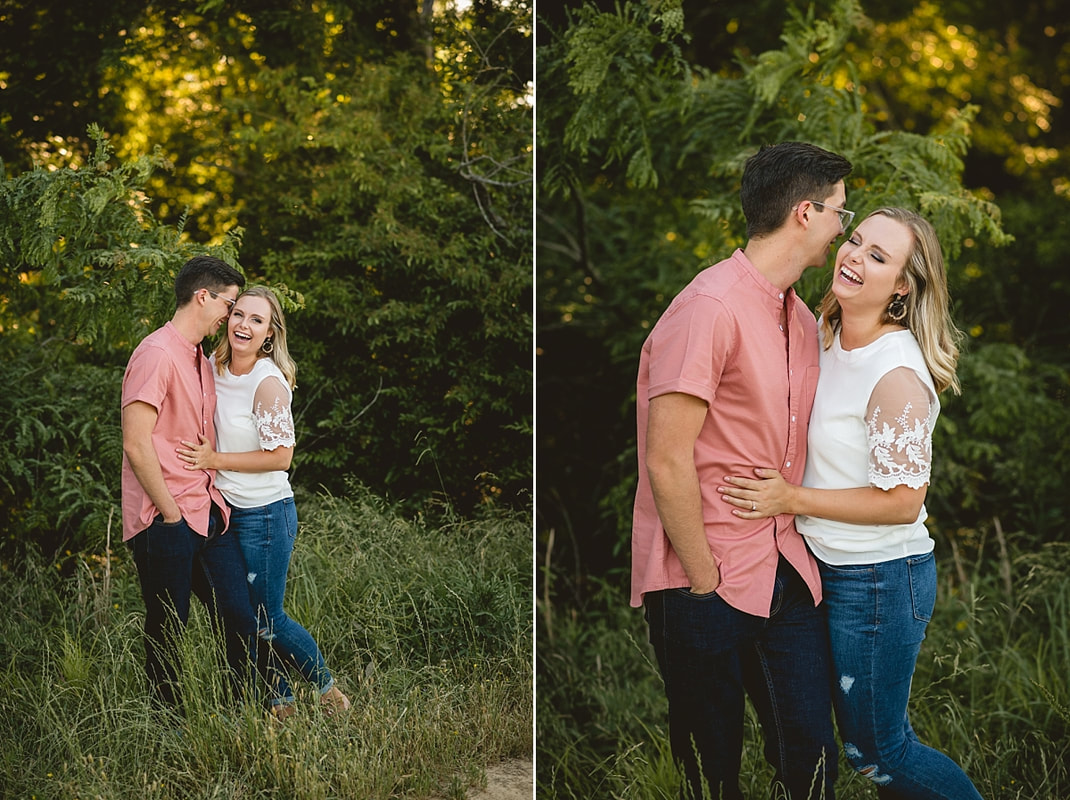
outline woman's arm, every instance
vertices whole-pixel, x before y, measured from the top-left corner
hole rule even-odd
[[[906,367],[896,367],[879,380],[871,394],[863,421],[866,426],[869,457],[867,471],[869,485],[842,489],[819,489],[788,484],[775,469],[755,469],[758,480],[736,477],[725,477],[728,486],[718,487],[723,499],[736,507],[733,513],[743,518],[754,519],[788,513],[815,517],[853,524],[908,524],[917,520],[926,496],[931,466],[931,441],[935,398],[916,372]]]
[[[185,466],[186,470],[210,469],[250,473],[277,471],[288,469],[292,461],[293,447],[279,446],[272,450],[263,450],[227,453],[216,452],[202,433],[199,444],[183,441],[181,447],[176,449],[180,459],[186,462]]]
[[[915,489],[902,483],[887,490],[872,486],[847,489],[817,489],[788,484],[776,469],[756,469],[759,480],[728,476],[724,479],[729,486],[717,487],[724,501],[736,506],[732,513],[744,519],[757,519],[783,514],[805,515],[854,524],[903,524],[914,522],[919,514],[927,492],[927,484]]]
[[[271,376],[261,381],[254,394],[253,413],[261,450],[238,452],[218,452],[213,449],[207,438],[200,434],[198,443],[183,441],[183,447],[175,449],[181,459],[186,462],[186,469],[212,469],[237,472],[254,473],[287,470],[291,464],[295,442],[294,427],[289,393],[284,385],[278,378]]]

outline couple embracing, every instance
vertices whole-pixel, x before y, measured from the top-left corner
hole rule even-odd
[[[744,248],[700,273],[670,304],[643,344],[637,383],[638,484],[633,523],[631,604],[643,607],[668,701],[670,742],[674,758],[684,766],[686,796],[739,799],[745,696],[756,709],[781,797],[833,799],[838,757],[831,720],[833,708],[845,758],[852,768],[873,782],[880,797],[978,800],[980,794],[953,759],[919,742],[907,714],[911,678],[936,598],[936,572],[924,503],[930,477],[932,434],[944,389],[960,390],[955,372],[960,334],[952,324],[941,248],[931,225],[913,210],[881,207],[860,221],[837,251],[831,281],[815,317],[791,288],[806,268],[824,265],[836,241],[852,227],[844,180],[852,166],[845,158],[807,143],[788,142],[762,148],[746,162],[739,194],[749,237]]]
[[[206,605],[216,634],[224,641],[229,682],[236,698],[254,695],[281,721],[296,708],[286,669],[293,669],[317,688],[323,710],[329,714],[349,707],[349,700],[337,687],[314,638],[283,610],[285,583],[297,529],[297,515],[287,473],[296,440],[291,405],[296,369],[287,347],[285,320],[276,295],[265,287],[252,287],[239,296],[246,279],[220,259],[201,255],[184,264],[175,281],[176,310],[171,320],[145,338],[132,353],[122,383],[123,464],[122,473],[123,539],[133,553],[145,606],[145,669],[155,702],[181,712],[178,645],[188,618],[191,594]],[[225,328],[212,356],[205,354],[202,341]]]

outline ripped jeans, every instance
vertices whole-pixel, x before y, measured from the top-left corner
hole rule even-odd
[[[283,605],[288,570],[297,533],[298,523],[295,504],[292,496],[264,506],[249,508],[231,507],[231,530],[236,534],[247,568],[247,580],[252,606],[256,613],[261,645],[268,642],[276,655],[316,686],[320,694],[327,692],[334,683],[317,643],[305,628],[287,615]],[[276,667],[271,673],[273,706],[294,701],[292,690],[284,672]],[[274,667],[278,659],[273,657],[267,662]]]
[[[907,705],[916,662],[935,603],[937,584],[935,558],[932,553],[873,564],[834,566],[819,562],[830,635],[834,671],[833,702],[844,751],[850,766],[877,785],[879,798],[924,798],[928,800],[980,800],[980,795],[958,764],[942,753],[921,743],[909,723]]]

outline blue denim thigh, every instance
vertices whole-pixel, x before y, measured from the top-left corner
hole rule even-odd
[[[152,525],[130,540],[146,610],[145,629],[146,671],[155,699],[169,706],[179,706],[177,642],[188,620],[190,597],[195,593],[206,605],[213,628],[225,646],[231,686],[236,696],[240,695],[249,677],[250,648],[255,640],[255,620],[243,584],[243,564],[234,540],[220,544],[218,536],[207,538],[192,530],[184,519],[167,524],[158,515]]]
[[[792,576],[809,591],[790,567],[778,574],[771,618],[755,617],[732,608],[715,593],[699,596],[682,589],[648,593],[644,599],[651,640],[661,671],[669,704],[669,734],[674,758],[683,764],[687,787],[693,797],[701,797],[705,782],[713,797],[740,798],[739,778],[743,737],[744,697],[749,692],[758,711],[766,743],[765,752],[776,773],[776,780],[790,788],[792,798],[808,798],[813,784],[813,795],[833,799],[836,765],[828,690],[827,639],[823,617],[810,600],[804,603]],[[812,781],[823,765],[826,781]]]
[[[215,621],[217,633],[223,637],[234,690],[240,696],[251,681],[256,659],[256,619],[245,585],[245,564],[237,539],[231,532],[199,539],[193,574],[195,592],[212,613],[211,618]]]
[[[181,702],[177,680],[178,672],[177,642],[188,620],[194,557],[198,536],[183,519],[173,523],[165,523],[158,515],[151,526],[132,538],[128,543],[136,566],[145,610],[144,634],[145,642],[145,670],[154,699],[164,705],[175,706]]]
[[[815,607],[811,591],[789,562],[781,558],[778,567],[770,616],[763,624],[763,633],[744,655],[744,683],[757,712],[764,732],[766,757],[791,798],[819,797],[832,800],[838,771],[837,751],[832,722],[831,685],[831,661],[824,607]]]
[[[286,662],[295,668],[321,692],[325,692],[334,684],[317,643],[305,628],[287,615],[284,606],[287,577],[298,528],[296,507],[292,497],[264,506],[246,509],[232,507],[231,526],[238,536],[247,567],[248,590],[258,618],[261,638],[270,644]]]
[[[976,789],[955,762],[943,754],[920,743],[909,722],[908,703],[914,669],[936,599],[935,557],[931,553],[874,564],[839,566],[820,564],[830,635],[835,677],[833,700],[844,752],[851,766],[882,789],[882,794],[904,798],[979,798]]]

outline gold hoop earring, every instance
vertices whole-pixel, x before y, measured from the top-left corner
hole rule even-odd
[[[273,342],[271,338],[267,338],[262,344],[260,349],[264,354],[268,355],[273,352]]]

